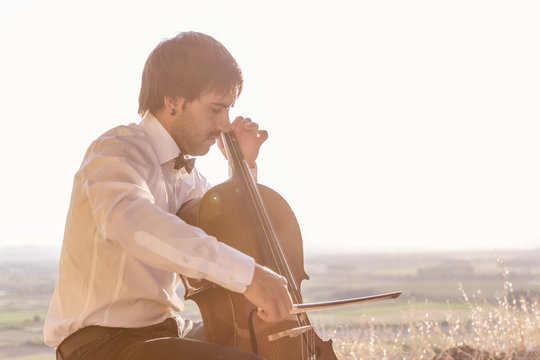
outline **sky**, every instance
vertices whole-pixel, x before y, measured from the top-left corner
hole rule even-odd
[[[270,134],[258,158],[259,182],[273,188],[289,202],[301,226],[305,253],[490,250],[540,248],[540,106],[540,4],[536,1],[461,0],[315,1],[60,1],[0,0],[0,104],[3,115],[0,148],[2,195],[0,210],[0,247],[30,245],[60,247],[73,177],[90,142],[112,127],[139,121],[136,109],[142,69],[149,52],[163,39],[184,31],[201,31],[221,41],[237,60],[245,76],[244,90],[230,116],[249,116]],[[216,148],[196,161],[199,169],[215,185],[227,179],[227,164]]]

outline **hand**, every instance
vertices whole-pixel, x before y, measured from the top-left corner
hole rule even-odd
[[[236,136],[245,159],[250,168],[255,168],[255,162],[258,156],[259,150],[262,144],[268,137],[268,132],[265,130],[259,130],[258,124],[254,122],[249,118],[244,118],[239,116],[232,122],[231,127]],[[220,136],[218,139],[218,146],[226,158],[227,156]]]
[[[287,280],[283,277],[269,269],[256,264],[253,280],[244,293],[245,298],[261,309],[257,314],[262,320],[272,322],[282,320],[289,316],[292,309],[292,300],[287,288]]]

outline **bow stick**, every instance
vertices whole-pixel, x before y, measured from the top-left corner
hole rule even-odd
[[[291,314],[296,314],[310,311],[328,309],[352,304],[369,302],[374,301],[397,298],[401,295],[402,291],[388,293],[369,296],[355,298],[339,300],[325,302],[311,303],[297,304],[293,304],[293,309],[291,310]]]
[[[296,314],[311,311],[320,310],[344,306],[353,304],[369,302],[388,299],[393,299],[399,297],[403,291],[393,292],[369,296],[347,299],[324,302],[297,304],[293,304],[293,308],[289,314]],[[298,336],[314,328],[313,324],[299,327],[279,332],[275,334],[269,335],[267,337],[269,341],[274,341],[286,337],[293,337]],[[263,310],[259,309],[257,310],[261,311]]]

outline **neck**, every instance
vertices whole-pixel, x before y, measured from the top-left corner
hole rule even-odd
[[[162,125],[167,131],[168,133],[172,135],[172,130],[174,122],[174,117],[168,113],[165,109],[161,109],[156,112],[151,114],[162,124]]]
[[[189,154],[183,146],[179,142],[175,135],[175,131],[174,130],[178,115],[173,116],[164,108],[163,108],[152,114],[161,124],[173,139],[176,143],[182,153],[187,155]]]

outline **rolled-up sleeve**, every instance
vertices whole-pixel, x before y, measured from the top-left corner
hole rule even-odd
[[[254,259],[219,241],[199,228],[189,225],[175,215],[166,211],[157,205],[149,185],[153,165],[143,150],[112,141],[96,144],[86,158],[79,173],[96,225],[104,240],[117,243],[136,259],[158,269],[179,273],[186,276],[199,279],[204,278],[232,291],[243,292],[252,281],[255,264]]]

